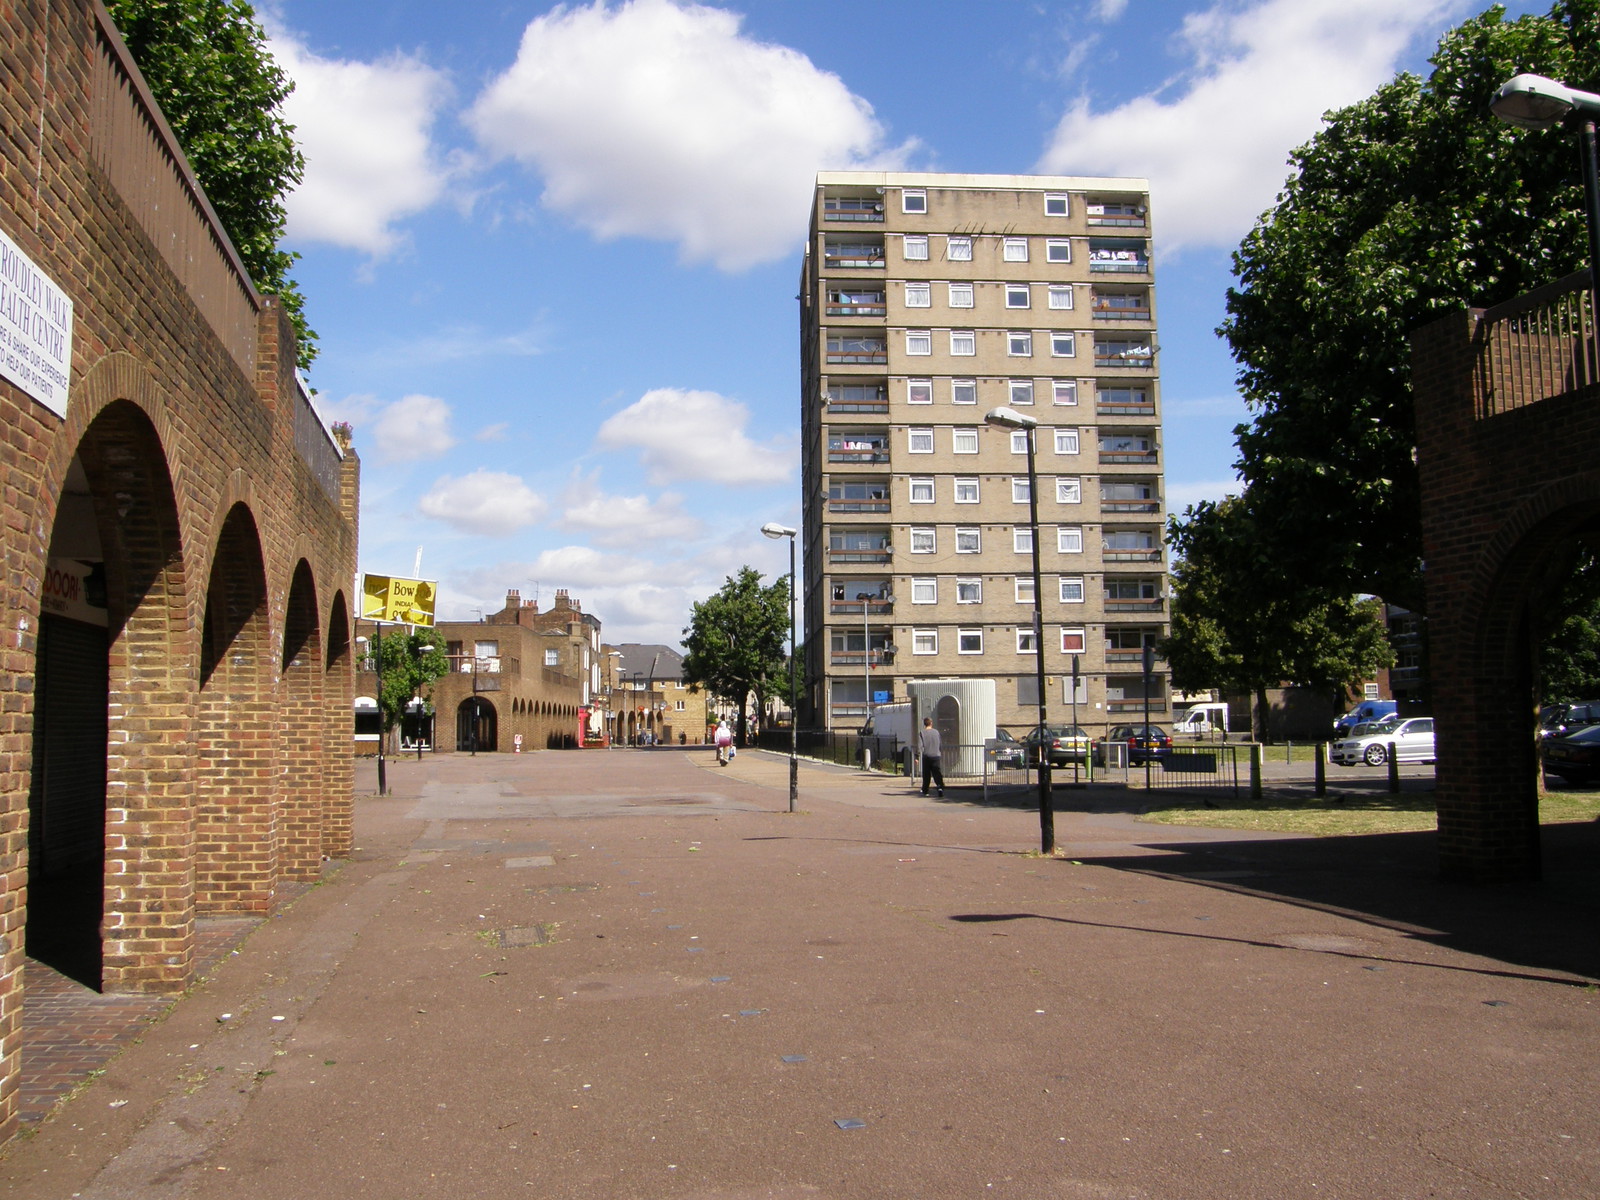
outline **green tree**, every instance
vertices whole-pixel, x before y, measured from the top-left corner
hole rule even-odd
[[[686,652],[683,663],[685,681],[704,687],[711,694],[738,706],[738,740],[745,741],[747,708],[753,695],[757,711],[762,710],[770,687],[787,690],[786,644],[789,627],[789,582],[787,574],[764,587],[760,573],[747,566],[726,580],[720,591],[693,606],[690,625],[683,630]]]
[[[381,666],[381,687],[378,699],[383,730],[385,735],[399,724],[404,711],[414,698],[421,698],[432,713],[432,683],[450,671],[449,659],[432,630],[415,630],[408,632],[391,631],[379,637],[377,658]]]
[[[1266,689],[1288,683],[1335,692],[1341,702],[1346,691],[1393,661],[1378,602],[1338,593],[1282,585],[1270,549],[1259,535],[1260,520],[1247,498],[1230,498],[1218,504],[1203,502],[1169,523],[1169,540],[1181,558],[1173,567],[1174,594],[1170,635],[1157,648],[1169,664],[1173,686],[1189,691],[1217,688],[1227,693],[1250,693],[1254,699],[1253,729],[1260,740],[1270,737],[1270,711]]]
[[[246,0],[107,0],[107,8],[259,292],[278,295],[296,327],[300,368],[307,368],[317,355],[317,334],[306,324],[303,295],[288,273],[298,255],[280,248],[286,221],[285,198],[302,177],[305,163],[281,107],[294,85],[268,53],[264,32]]]
[[[1227,318],[1220,328],[1241,368],[1237,379],[1253,419],[1238,428],[1239,471],[1250,487],[1258,525],[1281,576],[1297,585],[1348,594],[1371,592],[1420,612],[1425,608],[1420,572],[1420,520],[1408,338],[1415,329],[1451,311],[1503,301],[1582,267],[1586,244],[1577,148],[1570,133],[1516,131],[1489,114],[1487,103],[1500,83],[1519,72],[1536,72],[1588,86],[1600,83],[1600,0],[1559,0],[1547,14],[1507,21],[1497,5],[1444,35],[1426,80],[1404,73],[1366,100],[1326,116],[1324,129],[1291,156],[1293,170],[1280,195],[1233,255],[1237,284],[1227,295]]]
[[[1589,549],[1583,548],[1573,569],[1551,607],[1551,614],[1541,640],[1540,667],[1540,704],[1579,701],[1600,698],[1600,562]]]

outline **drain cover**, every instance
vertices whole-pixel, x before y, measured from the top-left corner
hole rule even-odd
[[[496,931],[496,937],[499,945],[503,948],[516,948],[548,945],[553,939],[555,926],[542,923],[524,927],[510,927]]]

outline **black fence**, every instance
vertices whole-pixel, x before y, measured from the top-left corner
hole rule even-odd
[[[1111,756],[1097,770],[1097,779],[1145,787],[1147,779],[1150,791],[1223,793],[1235,801],[1248,791],[1250,784],[1249,748],[1238,744],[1174,742],[1169,753],[1131,762],[1124,746],[1113,744],[1104,749],[1125,751]]]
[[[796,736],[797,752],[804,757],[851,766],[860,766],[869,761],[872,768],[895,774],[905,773],[905,755],[897,738],[890,736],[864,736],[850,732],[826,730],[799,730]],[[788,729],[769,729],[760,730],[756,743],[759,748],[786,754],[790,747],[790,737]]]

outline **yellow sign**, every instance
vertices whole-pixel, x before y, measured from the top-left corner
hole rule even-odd
[[[361,616],[369,620],[427,627],[434,626],[435,612],[436,582],[369,575],[363,575]]]

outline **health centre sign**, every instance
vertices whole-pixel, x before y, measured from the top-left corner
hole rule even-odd
[[[70,373],[74,302],[7,236],[0,231],[0,375],[57,414],[65,417]]]

